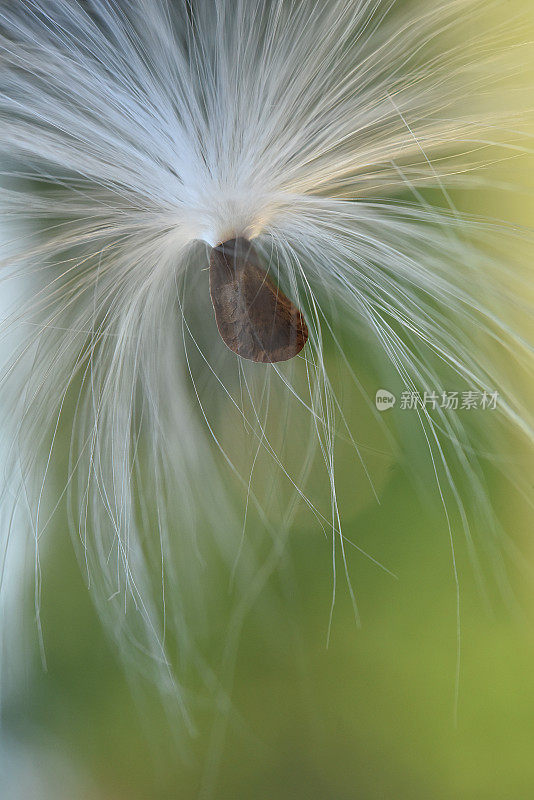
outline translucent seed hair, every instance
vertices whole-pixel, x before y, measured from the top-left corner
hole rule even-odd
[[[236,593],[231,639],[281,556],[297,509],[304,508],[314,526],[332,538],[332,575],[345,574],[357,611],[356,594],[346,565],[342,510],[336,495],[336,447],[340,436],[354,444],[354,470],[366,469],[366,452],[357,445],[362,432],[347,425],[337,375],[356,393],[363,392],[354,356],[364,358],[406,392],[449,385],[499,393],[499,407],[486,428],[483,448],[454,409],[417,409],[423,462],[450,524],[451,542],[465,534],[474,562],[481,547],[498,554],[500,540],[480,465],[480,449],[491,453],[499,430],[514,430],[528,442],[533,432],[523,381],[532,368],[532,349],[524,334],[526,283],[519,254],[531,241],[525,229],[461,213],[453,201],[461,189],[491,187],[491,164],[521,159],[531,151],[523,77],[528,38],[525,20],[504,17],[504,4],[461,0],[404,3],[379,0],[131,0],[20,0],[0,8],[1,318],[2,501],[1,514],[2,636],[16,642],[18,594],[34,590],[37,621],[40,607],[40,563],[62,512],[66,514],[79,561],[98,611],[129,668],[145,674],[178,703],[182,718],[191,724],[189,680],[217,693],[218,677],[203,654],[217,613],[207,591],[222,564]],[[213,248],[237,238],[251,242],[264,268],[305,319],[309,341],[294,359],[278,364],[245,362],[225,347],[217,332],[206,276]],[[329,499],[322,505],[307,489],[307,477],[319,458]],[[272,480],[284,482],[280,492],[254,482],[257,458],[271,463]],[[472,514],[486,515],[487,539],[473,542]],[[403,452],[402,436],[391,428],[392,445]]]

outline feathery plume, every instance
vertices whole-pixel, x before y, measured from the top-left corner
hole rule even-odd
[[[332,536],[334,566],[347,563],[335,482],[335,440],[346,421],[329,364],[336,359],[359,392],[351,351],[360,353],[410,392],[441,386],[446,375],[471,391],[499,392],[498,420],[531,437],[531,419],[519,392],[494,357],[494,347],[528,372],[532,353],[512,317],[521,304],[521,278],[508,242],[524,242],[527,233],[457,212],[450,190],[484,183],[484,164],[528,152],[525,113],[513,54],[486,20],[500,4],[462,0],[402,4],[383,0],[194,0],[134,0],[126,6],[114,0],[19,0],[0,9],[0,155],[3,159],[0,204],[9,246],[1,261],[2,288],[21,286],[21,294],[2,318],[2,335],[16,338],[4,352],[0,386],[5,442],[2,536],[3,581],[10,580],[12,540],[30,532],[39,608],[39,554],[57,507],[67,501],[72,536],[97,607],[125,658],[176,698],[188,719],[186,686],[191,668],[209,687],[217,684],[202,653],[210,601],[203,596],[215,562],[228,566],[240,596],[238,620],[278,561],[298,503],[305,504]],[[255,277],[242,259],[243,282],[230,291],[279,292],[289,317],[284,363],[251,364],[228,350],[217,334],[205,269],[233,267],[215,254],[234,239],[254,249]],[[470,542],[469,505],[491,516],[474,443],[460,413],[437,405],[417,410],[429,462],[447,514],[455,513]],[[218,302],[224,287],[211,283],[220,332],[233,349],[259,361],[274,361],[274,345],[256,342],[260,313]],[[254,463],[264,452],[290,488],[277,513],[253,481]],[[306,493],[306,478],[317,446],[324,458],[331,499],[326,513]],[[240,485],[272,542],[268,557],[253,533],[240,545],[243,509]],[[68,460],[60,446],[70,441]]]

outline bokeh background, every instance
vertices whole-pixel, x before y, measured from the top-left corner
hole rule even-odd
[[[350,446],[338,446],[337,469],[345,535],[395,574],[395,578],[354,549],[348,548],[350,577],[357,595],[361,624],[357,625],[347,585],[339,579],[331,633],[327,644],[332,587],[331,543],[309,513],[298,511],[283,556],[244,618],[238,646],[226,660],[223,646],[229,631],[222,626],[213,643],[213,659],[231,687],[231,704],[196,703],[197,734],[189,740],[175,731],[155,690],[127,680],[114,650],[104,635],[72,549],[65,516],[59,515],[43,565],[42,623],[46,650],[46,671],[40,663],[37,644],[29,650],[23,680],[6,708],[0,748],[1,800],[170,800],[195,797],[317,800],[442,799],[521,800],[532,796],[534,784],[534,563],[531,500],[506,479],[506,463],[513,474],[522,473],[531,487],[534,463],[525,445],[511,436],[498,442],[501,463],[484,467],[495,512],[518,553],[504,562],[511,594],[489,577],[482,592],[460,533],[456,539],[461,596],[461,654],[458,701],[455,701],[457,642],[456,592],[447,524],[440,503],[421,492],[419,476],[385,442],[384,435],[361,397],[343,396],[343,408],[360,445],[379,497],[377,502]],[[517,191],[483,190],[453,194],[459,209],[531,226],[534,212],[532,159],[524,158],[491,167],[495,183],[517,183]],[[350,352],[351,366],[371,397],[388,381],[356,352]],[[398,408],[388,412],[386,428],[409,439],[410,427]],[[202,589],[230,608],[232,598],[211,582]],[[325,473],[318,458],[309,480],[318,493]],[[522,253],[525,269],[534,253]],[[532,397],[532,384],[522,387]]]

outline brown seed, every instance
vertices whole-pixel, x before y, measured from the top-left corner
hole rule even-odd
[[[308,331],[302,313],[283,293],[259,264],[258,256],[251,242],[244,238],[235,238],[212,248],[210,260],[210,292],[218,328],[221,336],[228,348],[243,358],[257,362],[270,363],[288,360],[297,355],[303,348],[308,338]]]

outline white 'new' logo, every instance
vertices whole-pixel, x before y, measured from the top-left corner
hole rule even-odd
[[[380,389],[376,392],[375,401],[376,406],[379,411],[384,411],[393,407],[396,401],[396,397],[388,391],[383,389]]]

